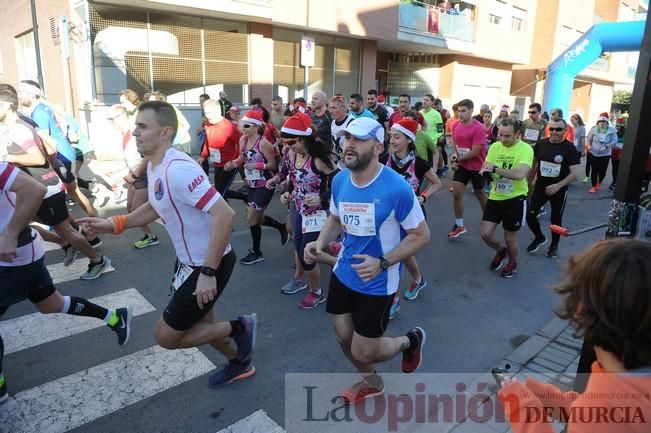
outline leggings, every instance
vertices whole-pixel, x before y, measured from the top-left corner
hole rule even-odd
[[[588,177],[589,179],[591,172],[591,168],[592,160],[593,156],[588,152],[586,156],[585,173],[585,177]]]
[[[619,164],[620,164],[620,159],[612,159],[612,183],[615,184],[617,180]]]
[[[597,184],[601,184],[605,179],[610,158],[610,156],[596,157],[598,156],[592,156],[592,166],[591,183],[594,188]]]
[[[294,247],[302,266],[305,271],[310,271],[316,267],[316,263],[306,263],[304,257],[305,246],[309,243],[316,240],[321,232],[316,232],[302,233],[302,215],[296,211],[296,217],[293,222],[293,235]]]
[[[530,199],[530,207],[527,213],[526,221],[529,228],[537,239],[544,237],[537,216],[541,207],[548,201],[551,203],[551,223],[557,225],[562,225],[562,217],[565,207],[567,192],[567,187],[563,188],[553,195],[549,197],[545,192],[545,187],[542,183],[538,182],[534,188],[533,192]],[[552,245],[557,246],[559,242],[560,235],[552,233]]]
[[[223,167],[218,167],[214,166],[214,181],[216,190],[220,193],[220,195],[226,199],[231,198],[246,201],[246,195],[235,191],[230,191],[229,189],[238,171],[234,169],[230,171],[225,170]]]

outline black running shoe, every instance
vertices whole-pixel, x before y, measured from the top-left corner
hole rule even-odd
[[[539,248],[547,242],[547,238],[543,236],[542,238],[536,238],[531,242],[527,248],[527,253],[532,253],[536,252]]]
[[[245,265],[249,265],[260,262],[264,261],[264,258],[261,252],[254,252],[251,248],[248,253],[245,257],[240,260],[241,264]]]
[[[131,306],[128,306],[124,308],[119,308],[116,310],[116,314],[119,320],[115,325],[107,325],[118,335],[118,344],[121,346],[125,345],[128,341],[130,336],[131,326],[131,321],[133,317],[133,311]]]

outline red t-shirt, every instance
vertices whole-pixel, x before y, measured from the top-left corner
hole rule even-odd
[[[460,162],[458,165],[470,171],[479,171],[483,166],[486,156],[486,131],[484,125],[471,118],[471,122],[467,125],[460,121],[453,126],[452,131],[453,139],[460,157],[472,150],[473,145],[482,145],[480,154],[476,157],[466,160]]]
[[[400,121],[403,117],[402,113],[398,110],[399,111],[396,111],[390,116],[389,121],[389,129],[394,124]],[[418,118],[418,123],[421,124],[423,130],[427,129],[426,128],[426,123],[424,118],[420,112],[417,112]]]
[[[201,158],[208,158],[213,165],[217,167],[222,167],[228,162],[238,158],[239,154],[239,141],[241,133],[233,123],[226,119],[224,119],[216,124],[206,123],[204,128],[206,137],[201,154]],[[212,153],[209,149],[213,149]]]

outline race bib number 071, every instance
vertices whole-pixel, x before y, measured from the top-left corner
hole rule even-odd
[[[339,210],[342,227],[345,232],[355,236],[376,236],[375,217],[375,205],[372,203],[341,202]]]

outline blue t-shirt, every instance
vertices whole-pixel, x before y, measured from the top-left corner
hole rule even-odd
[[[374,114],[370,111],[368,109],[364,108],[362,112],[358,114],[358,113],[351,111],[349,113],[352,117],[356,119],[362,117],[367,117],[376,120],[376,118]]]
[[[31,114],[31,118],[38,124],[38,131],[44,131],[50,135],[57,143],[57,157],[64,162],[70,162],[75,161],[75,152],[68,140],[66,134],[59,125],[52,109],[44,103],[39,103],[34,109]]]
[[[333,272],[343,284],[352,290],[369,295],[381,296],[393,294],[397,291],[400,278],[400,263],[395,264],[368,282],[363,282],[351,265],[362,261],[351,257],[357,254],[365,254],[375,257],[380,257],[394,249],[406,235],[406,230],[415,229],[425,218],[412,188],[401,175],[389,168],[382,166],[379,173],[369,184],[362,186],[354,184],[349,170],[345,169],[336,175],[332,182],[332,198],[329,211],[340,219],[343,231],[342,247]]]

